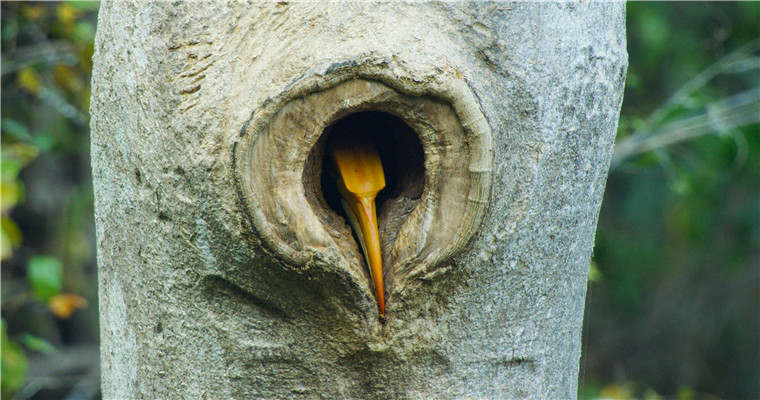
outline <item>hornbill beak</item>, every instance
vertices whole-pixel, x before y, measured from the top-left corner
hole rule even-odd
[[[382,262],[382,258],[375,203],[375,198],[379,191],[385,187],[385,178],[380,157],[372,144],[358,135],[346,135],[335,140],[331,147],[331,153],[333,164],[338,174],[338,189],[342,198],[341,202],[350,223],[360,241],[370,272],[375,288],[381,316],[385,315],[385,307]]]

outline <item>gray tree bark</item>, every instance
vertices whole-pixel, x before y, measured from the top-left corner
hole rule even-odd
[[[182,3],[104,2],[99,18],[92,91],[92,156],[96,210],[100,294],[103,388],[104,398],[350,398],[354,399],[507,398],[576,398],[583,311],[589,260],[622,98],[626,66],[624,4],[572,3],[376,3]],[[380,317],[360,251],[343,219],[327,207],[319,181],[322,136],[336,120],[353,112],[375,110],[397,116],[414,132],[424,151],[424,169],[408,189],[419,193],[388,202],[384,235],[388,308],[385,320]]]

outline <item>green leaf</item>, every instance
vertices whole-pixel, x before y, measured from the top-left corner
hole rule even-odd
[[[2,155],[1,159],[2,167],[1,176],[12,180],[16,178],[21,169],[35,159],[39,153],[39,149],[35,146],[20,142],[13,143],[6,145],[4,142],[1,151]]]
[[[9,135],[17,140],[21,141],[30,142],[32,138],[29,133],[27,126],[21,122],[10,118],[2,118],[1,127],[2,125],[2,133]]]
[[[637,74],[633,73],[628,73],[626,76],[625,85],[626,87],[638,92],[645,88],[644,87],[640,77]]]
[[[602,281],[602,274],[597,265],[594,261],[591,261],[590,264],[588,276],[588,281],[594,283],[598,283]]]
[[[97,11],[100,6],[100,1],[69,1],[65,3],[70,5],[74,8],[78,10],[85,11]]]
[[[696,394],[695,393],[694,389],[689,386],[683,386],[678,389],[677,393],[676,398],[680,400],[687,400],[694,399]]]
[[[25,353],[19,344],[10,340],[7,334],[5,321],[0,322],[0,360],[0,385],[2,388],[2,398],[12,398],[15,393],[23,386],[28,370],[28,364]]]
[[[38,147],[42,152],[48,152],[52,150],[56,144],[57,140],[54,134],[48,131],[38,131],[34,137],[34,145]]]
[[[54,257],[44,256],[35,256],[30,259],[27,269],[28,278],[34,294],[41,301],[46,302],[52,297],[60,293],[62,288],[62,283],[63,267],[60,261]]]
[[[24,333],[20,339],[23,345],[32,350],[36,351],[45,355],[50,356],[57,354],[58,351],[56,347],[48,341],[42,338],[32,335],[28,333]]]
[[[8,18],[7,21],[4,17],[0,30],[2,31],[2,37],[5,44],[5,40],[13,41],[17,35],[19,31],[19,24],[17,18]]]
[[[74,26],[74,30],[72,34],[72,40],[77,42],[84,43],[93,42],[95,35],[95,28],[91,22],[87,21],[78,21]]]

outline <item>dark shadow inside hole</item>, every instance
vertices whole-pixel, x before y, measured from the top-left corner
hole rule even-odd
[[[403,197],[410,200],[420,199],[424,186],[424,155],[422,146],[415,132],[399,118],[388,113],[376,111],[367,111],[347,116],[326,129],[320,141],[322,146],[321,185],[323,198],[329,207],[340,216],[345,217],[337,187],[337,176],[328,153],[331,143],[342,135],[358,135],[375,145],[383,165],[386,187],[377,194],[376,205],[381,223],[384,218],[380,214],[392,212],[392,207],[385,207],[389,201]]]
[[[386,299],[394,283],[394,272],[389,266],[391,250],[401,227],[415,207],[423,194],[425,184],[424,157],[423,147],[415,131],[401,119],[389,113],[377,111],[367,111],[349,115],[339,120],[324,130],[312,149],[307,159],[303,175],[304,193],[310,206],[331,235],[337,238],[347,227],[353,237],[353,244],[344,240],[337,240],[336,245],[343,251],[349,251],[353,247],[361,252],[358,237],[348,225],[337,187],[337,174],[334,170],[328,151],[331,141],[340,135],[358,135],[373,143],[378,151],[383,166],[386,184],[385,188],[379,192],[376,200],[386,294]],[[359,261],[364,267],[361,271],[370,279],[364,256],[360,254]]]

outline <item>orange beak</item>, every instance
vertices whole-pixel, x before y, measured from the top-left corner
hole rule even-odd
[[[379,155],[372,144],[358,135],[350,136],[346,135],[335,141],[331,147],[332,159],[338,173],[338,189],[342,197],[341,201],[350,223],[360,240],[363,252],[365,256],[375,288],[381,316],[385,315],[384,285],[383,281],[382,258],[375,203],[375,199],[379,191],[385,187],[385,179],[382,165]]]

